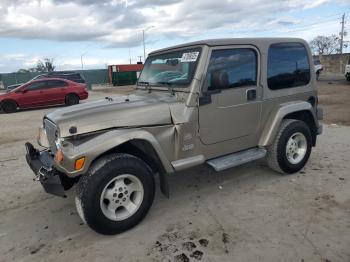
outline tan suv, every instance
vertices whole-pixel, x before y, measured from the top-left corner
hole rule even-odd
[[[216,172],[265,157],[271,169],[283,174],[295,173],[304,167],[316,142],[316,136],[322,132],[322,127],[318,121],[322,116],[322,110],[317,107],[318,102],[312,58],[308,45],[304,40],[284,38],[253,38],[249,39],[226,39],[199,41],[160,50],[149,55],[137,84],[137,91],[131,96],[111,98],[61,109],[45,116],[38,141],[46,149],[40,152],[27,142],[27,161],[46,192],[61,196],[77,182],[76,204],[79,215],[94,230],[103,234],[116,234],[133,227],[145,217],[153,202],[155,190],[155,173],[159,174],[161,191],[169,197],[168,177],[178,171],[201,165],[207,165]]]

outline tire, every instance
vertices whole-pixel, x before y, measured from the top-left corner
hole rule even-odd
[[[133,227],[139,223],[147,214],[154,200],[155,188],[154,177],[149,167],[140,159],[128,154],[112,154],[103,157],[96,161],[90,169],[87,175],[81,177],[77,186],[76,206],[79,214],[83,221],[87,223],[92,229],[99,233],[106,235],[112,235],[120,233]]]
[[[17,111],[18,106],[16,102],[12,100],[7,100],[3,102],[2,102],[1,106],[2,110],[6,113],[13,113]]]
[[[282,121],[280,128],[272,145],[267,148],[267,162],[271,169],[283,174],[290,174],[295,173],[302,169],[305,165],[309,158],[311,152],[312,144],[312,139],[311,132],[309,128],[305,122],[299,120],[287,119]]]
[[[65,103],[67,106],[71,106],[74,105],[79,104],[79,100],[80,100],[79,96],[75,94],[71,94],[67,95],[65,99]]]
[[[316,80],[319,80],[320,72],[321,71],[317,71],[316,74]]]

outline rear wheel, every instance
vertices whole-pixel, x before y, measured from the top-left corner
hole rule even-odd
[[[71,94],[67,95],[65,99],[65,104],[68,106],[70,106],[74,105],[79,104],[79,100],[80,100],[78,96],[75,94]]]
[[[304,167],[309,158],[311,152],[312,142],[312,138],[310,130],[306,123],[299,120],[287,119],[283,120],[278,133],[273,144],[268,147],[267,157],[267,161],[270,167],[277,172],[290,174],[298,171]]]
[[[125,154],[111,154],[100,159],[94,164],[87,175],[80,178],[77,189],[76,205],[79,214],[83,220],[93,229],[99,233],[109,235],[120,233],[136,225],[145,217],[153,202],[155,190],[154,178],[150,168],[141,160],[133,156]]]
[[[12,113],[17,111],[17,107],[18,107],[16,102],[11,100],[7,100],[7,101],[2,102],[1,106],[3,111],[6,113]]]

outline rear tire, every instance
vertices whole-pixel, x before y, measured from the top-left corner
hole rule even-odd
[[[79,214],[83,221],[87,223],[92,229],[101,234],[110,235],[118,234],[131,228],[138,224],[147,214],[153,202],[155,190],[154,178],[150,168],[140,159],[128,154],[112,154],[103,157],[96,161],[90,169],[87,175],[82,176],[79,181],[77,187],[76,206]]]
[[[309,158],[311,152],[312,144],[312,138],[310,130],[306,123],[299,120],[287,119],[282,121],[280,128],[272,145],[267,148],[267,161],[269,166],[274,170],[280,173],[285,174],[290,174],[295,173],[302,169],[305,165]]]
[[[7,100],[3,102],[2,102],[1,106],[2,110],[6,113],[13,113],[17,111],[18,106],[16,102],[11,100]]]
[[[67,106],[71,106],[74,105],[79,104],[79,100],[80,100],[79,96],[78,96],[75,94],[70,94],[68,95],[67,95],[65,99],[65,103]]]

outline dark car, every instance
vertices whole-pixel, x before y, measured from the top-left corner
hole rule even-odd
[[[80,73],[70,72],[49,72],[51,73],[47,73],[36,76],[33,80],[35,79],[48,78],[61,78],[65,79],[78,83],[86,83],[85,79],[84,78]]]
[[[69,80],[57,78],[42,78],[40,79],[36,79],[22,85],[7,93],[0,95],[0,109],[7,113],[14,112],[19,108],[30,108],[62,104],[71,105],[78,104],[80,100],[87,99],[88,97],[88,92],[86,84],[77,83]]]
[[[21,84],[16,84],[7,86],[6,91],[7,92],[8,92],[18,87],[24,83],[19,83]]]

